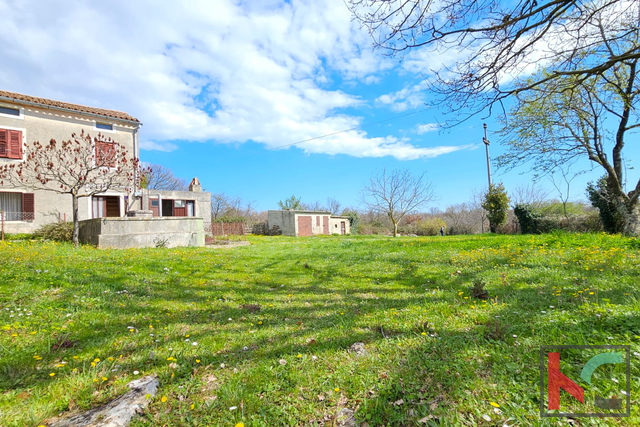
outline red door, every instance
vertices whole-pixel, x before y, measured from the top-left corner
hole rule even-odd
[[[298,216],[298,236],[312,236],[312,217],[310,216]]]
[[[329,218],[328,216],[324,216],[323,219],[323,233],[326,235],[330,234],[329,233]]]

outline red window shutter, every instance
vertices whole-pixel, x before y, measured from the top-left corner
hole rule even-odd
[[[23,216],[22,220],[26,221],[30,221],[34,220],[35,205],[34,200],[35,198],[33,193],[22,193],[22,216]]]
[[[96,161],[97,165],[102,166],[115,167],[116,164],[115,159],[115,148],[114,144],[106,142],[98,141],[96,144]]]
[[[12,131],[8,131],[9,137],[9,150],[8,157],[14,159],[22,159],[22,132],[18,131]]]
[[[8,143],[9,137],[8,135],[9,131],[7,130],[0,129],[0,157],[8,157]]]

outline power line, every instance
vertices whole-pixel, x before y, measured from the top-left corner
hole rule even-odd
[[[324,138],[342,133],[348,132],[354,130],[360,129],[364,126],[374,125],[379,124],[385,122],[396,120],[401,118],[413,115],[429,110],[429,108],[425,108],[414,112],[408,113],[390,118],[369,123],[365,123],[355,127],[315,137],[307,139],[284,145],[273,148],[276,149],[284,148],[303,143]]]

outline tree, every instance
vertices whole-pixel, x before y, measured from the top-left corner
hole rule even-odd
[[[70,140],[59,142],[51,138],[48,144],[42,144],[38,141],[25,145],[24,161],[7,165],[0,168],[0,185],[6,183],[13,186],[71,195],[72,201],[73,234],[72,238],[74,245],[78,246],[78,233],[79,227],[78,204],[79,199],[93,196],[115,188],[126,188],[134,183],[138,162],[137,158],[128,158],[126,147],[100,134],[94,138],[82,131],[80,135],[72,134]]]
[[[215,222],[247,222],[252,215],[256,215],[251,202],[244,204],[239,197],[233,197],[229,196],[224,193],[213,193],[211,197],[211,204],[212,220]]]
[[[591,165],[605,171],[609,195],[617,201],[617,208],[625,223],[624,232],[631,235],[640,235],[640,212],[638,204],[640,193],[640,179],[628,192],[625,188],[625,167],[623,156],[627,134],[640,126],[640,115],[638,109],[640,98],[640,73],[638,69],[639,58],[633,58],[618,62],[605,70],[598,76],[582,77],[572,76],[562,81],[548,81],[528,93],[517,96],[511,117],[501,132],[509,150],[497,159],[499,166],[510,168],[532,162],[531,170],[545,174],[581,159],[588,159]],[[625,40],[606,38],[605,24],[600,23],[603,36],[603,43],[610,47],[610,56],[623,49],[616,45],[638,46],[640,38],[640,29],[630,32]]]
[[[302,210],[303,206],[300,198],[296,198],[296,197],[297,196],[293,195],[291,197],[286,199],[283,203],[283,201],[278,201],[278,203],[279,207],[283,210]]]
[[[640,46],[623,43],[638,24],[638,2],[621,0],[520,0],[513,2],[496,1],[454,0],[439,2],[431,0],[395,1],[381,0],[345,0],[356,19],[371,34],[375,46],[385,49],[391,55],[421,49],[433,56],[446,53],[450,59],[453,55],[453,65],[433,71],[434,76],[426,81],[429,87],[437,96],[435,102],[448,106],[451,112],[467,108],[474,114],[514,94],[518,94],[570,76],[574,84],[606,72],[625,62],[640,59]],[[553,64],[548,73],[531,80],[525,85],[514,85],[514,78],[535,71],[539,64]],[[603,43],[601,34],[606,35],[608,43]]]
[[[153,164],[149,164],[143,169],[141,179],[141,187],[152,190],[183,191],[188,191],[189,186],[184,179],[176,177],[170,169],[161,165]]]
[[[502,183],[498,184],[492,184],[486,194],[482,207],[486,210],[489,221],[491,233],[495,233],[498,227],[506,223],[508,210],[509,210],[509,198]]]
[[[374,212],[385,214],[392,224],[393,228],[393,236],[397,237],[398,224],[405,215],[434,200],[435,198],[432,184],[424,179],[424,173],[418,176],[413,175],[409,170],[394,170],[389,174],[384,168],[381,173],[377,173],[363,188],[363,199],[367,207]]]
[[[620,233],[624,230],[625,220],[620,214],[618,206],[622,203],[608,187],[608,181],[606,176],[599,179],[595,184],[590,182],[586,189],[588,197],[593,207],[598,209],[599,216],[604,229],[608,233]]]
[[[337,215],[340,209],[341,205],[339,201],[334,198],[328,198],[327,201],[327,210],[333,214],[333,215]]]

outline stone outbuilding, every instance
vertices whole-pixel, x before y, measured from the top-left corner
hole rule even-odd
[[[282,235],[291,236],[305,236],[322,235],[339,234],[341,235],[350,234],[350,223],[348,217],[340,216],[334,216],[330,212],[320,211],[268,210],[268,227],[271,231],[275,227],[280,229]]]

